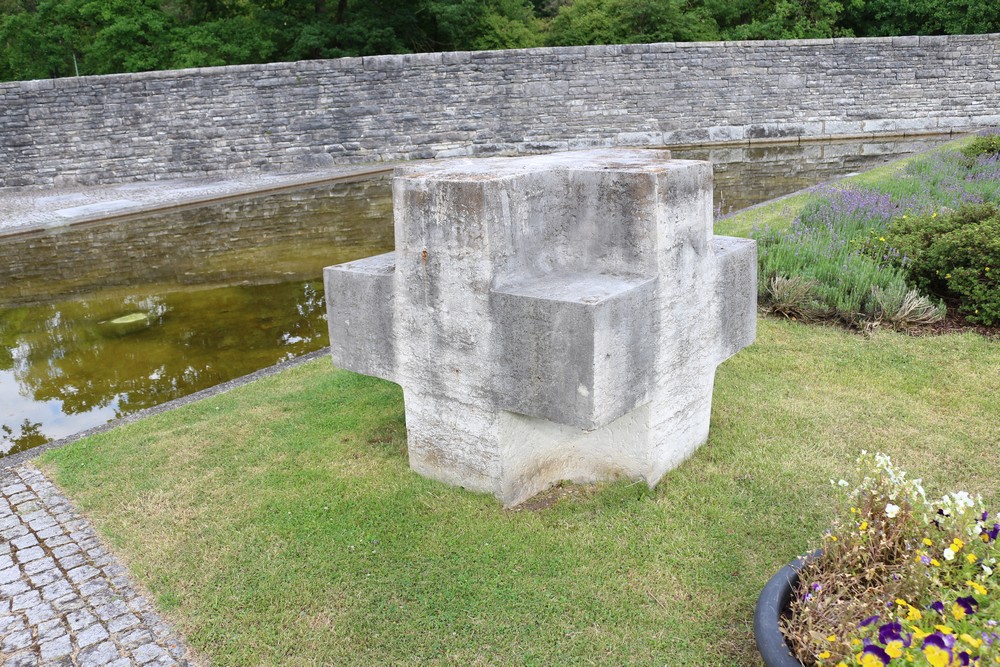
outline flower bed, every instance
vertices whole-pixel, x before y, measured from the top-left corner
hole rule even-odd
[[[928,499],[920,481],[908,479],[885,455],[863,453],[858,462],[858,479],[854,488],[842,479],[834,485],[845,493],[845,509],[823,539],[822,553],[802,566],[782,629],[791,651],[803,665],[882,667],[901,665],[928,665],[932,667],[1000,664],[1000,597],[994,575],[1000,526],[996,515],[983,507],[980,500],[960,491],[935,500]]]

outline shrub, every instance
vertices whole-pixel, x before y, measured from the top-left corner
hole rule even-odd
[[[907,273],[908,281],[920,291],[957,301],[957,308],[970,322],[991,325],[1000,324],[1000,239],[1000,208],[993,204],[965,205],[957,211],[910,217],[905,216],[894,221],[886,233],[887,243],[899,252],[892,260]]]
[[[974,160],[982,156],[993,156],[1000,155],[1000,134],[989,134],[975,137],[972,142],[961,149],[962,155],[969,159]]]

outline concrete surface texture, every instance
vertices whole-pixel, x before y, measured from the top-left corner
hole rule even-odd
[[[507,505],[517,504],[561,479],[582,482],[626,476],[653,484],[707,440],[714,374],[718,364],[755,339],[756,249],[753,240],[712,237],[712,172],[710,163],[670,159],[667,151],[602,149],[517,158],[461,159],[398,167],[394,181],[396,252],[325,269],[332,357],[340,367],[398,382],[403,386],[411,468],[426,476],[495,495]]]
[[[619,146],[655,146],[800,138],[946,133],[1000,124],[996,101],[1000,76],[1000,35],[975,35],[588,46],[499,51],[408,54],[0,83],[0,187],[88,185],[131,181],[137,178],[168,179],[316,170],[335,164],[464,156],[541,153],[556,150]]]

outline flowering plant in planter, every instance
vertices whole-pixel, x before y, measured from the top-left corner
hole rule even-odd
[[[908,479],[906,473],[895,468],[887,455],[863,452],[858,461],[858,480],[854,486],[843,480],[833,483],[844,495],[844,509],[824,538],[821,553],[804,564],[782,628],[789,648],[805,667],[888,667],[920,665],[935,667],[1000,665],[1000,586],[995,574],[1000,517],[982,506],[982,500],[960,491],[935,500],[927,497],[919,479]]]

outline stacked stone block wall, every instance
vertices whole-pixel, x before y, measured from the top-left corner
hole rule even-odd
[[[397,55],[5,83],[0,84],[0,187],[105,183],[260,170],[295,172],[340,163],[542,152],[563,149],[622,145],[643,146],[953,132],[1000,124],[1000,34],[985,35],[749,42],[677,43]]]

